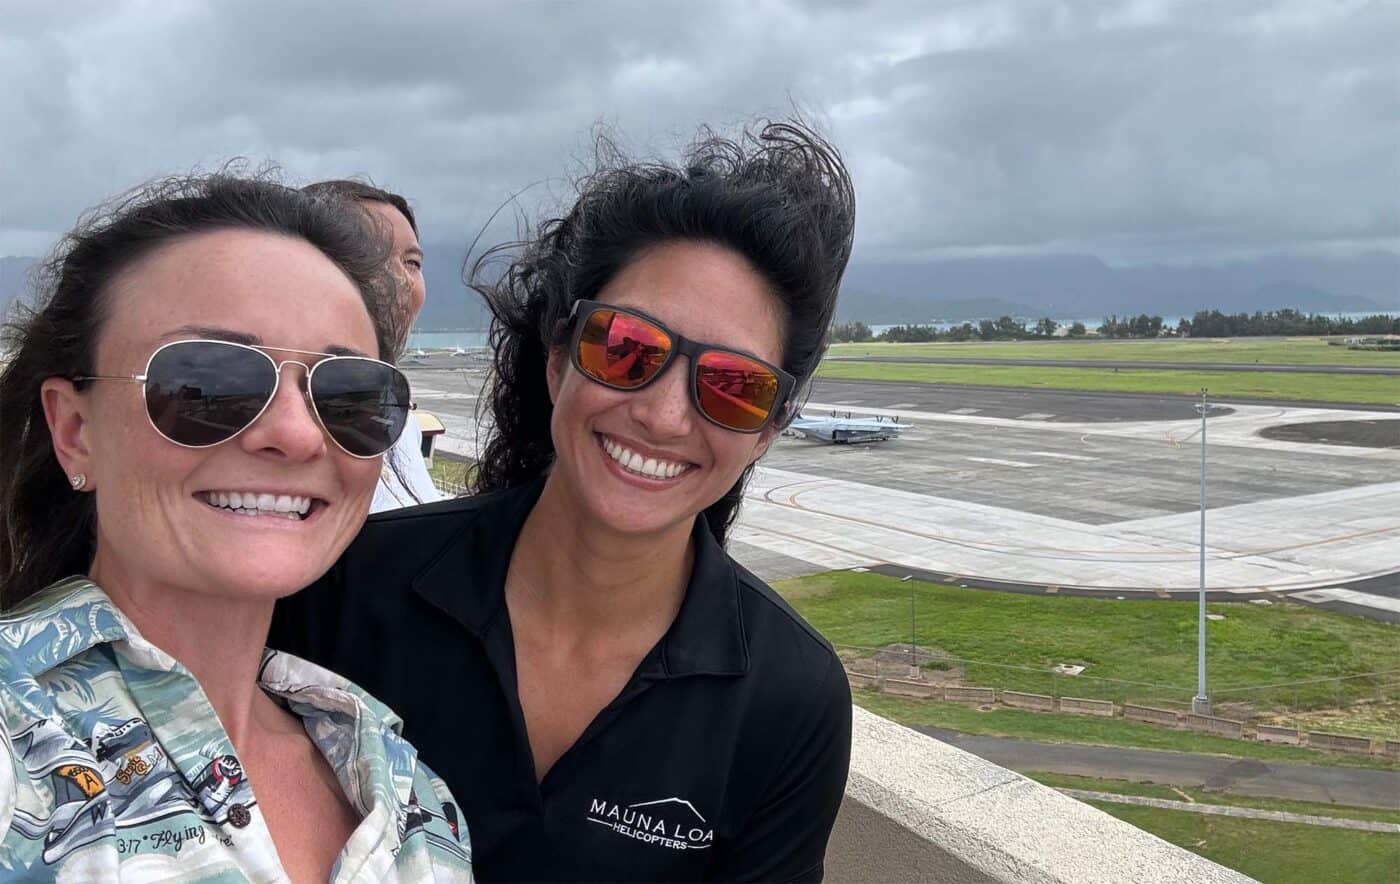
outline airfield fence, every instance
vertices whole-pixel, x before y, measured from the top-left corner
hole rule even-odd
[[[959,658],[940,651],[909,644],[895,644],[877,648],[840,644],[834,645],[850,672],[888,678],[915,679],[951,687],[983,687],[1060,698],[1069,697],[1186,711],[1190,709],[1195,685],[1171,684],[1057,672],[1045,667]],[[1328,710],[1342,710],[1361,705],[1400,702],[1400,669],[1276,683],[1207,688],[1215,707],[1245,721],[1276,718]]]

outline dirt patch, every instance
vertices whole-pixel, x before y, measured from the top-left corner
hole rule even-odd
[[[1321,731],[1392,740],[1400,740],[1400,697],[1376,701],[1365,701],[1352,704],[1344,708],[1323,709],[1297,713],[1280,713],[1269,716],[1260,716],[1259,722],[1308,731]]]
[[[860,674],[901,677],[908,677],[911,666],[917,666],[920,671],[920,678],[935,684],[961,685],[965,671],[963,667],[950,660],[946,652],[936,647],[920,646],[913,648],[907,643],[894,643],[875,650],[842,649],[837,652],[849,670]]]

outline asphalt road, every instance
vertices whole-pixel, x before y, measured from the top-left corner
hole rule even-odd
[[[1178,371],[1262,372],[1362,375],[1400,376],[1400,366],[1355,366],[1243,363],[1200,363],[1013,358],[902,356],[830,356],[826,359],[833,362],[911,363],[924,364],[1054,367],[1063,368],[1120,369],[1142,369]]]
[[[914,729],[1006,768],[1022,772],[1045,772],[1210,789],[1249,796],[1373,807],[1400,811],[1400,772],[1366,768],[1336,767],[1153,750],[1045,743],[1006,738],[971,735],[925,726]]]

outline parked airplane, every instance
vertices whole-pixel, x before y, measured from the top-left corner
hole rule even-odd
[[[829,417],[811,418],[800,414],[785,431],[790,434],[806,438],[813,438],[836,444],[884,441],[897,438],[904,428],[898,421],[898,416],[888,419],[881,416],[854,419],[848,411],[844,417],[840,417],[833,411]]]

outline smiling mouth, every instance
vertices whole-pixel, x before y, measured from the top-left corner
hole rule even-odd
[[[607,436],[600,433],[596,436],[603,451],[625,471],[651,480],[664,481],[674,479],[696,468],[694,464],[682,461],[672,461],[644,456]]]
[[[326,505],[325,501],[316,498],[263,492],[208,491],[195,495],[208,506],[242,516],[279,518],[296,521],[304,521],[317,509]]]

